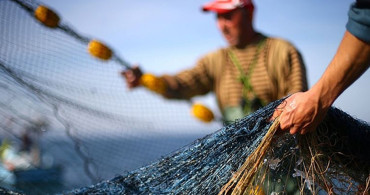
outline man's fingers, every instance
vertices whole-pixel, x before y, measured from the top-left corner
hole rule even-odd
[[[281,113],[280,118],[280,126],[281,130],[288,130],[293,126],[291,118],[291,113],[289,111],[285,110]]]
[[[316,131],[317,125],[313,123],[311,124],[306,127],[302,128],[301,132],[300,132],[302,135],[308,133],[313,132],[315,129]]]
[[[133,70],[129,69],[131,70],[126,70],[121,72],[121,75],[125,78],[127,86],[127,87],[131,89],[132,88],[136,87],[140,85],[138,77],[137,77],[133,71]]]
[[[270,117],[270,121],[272,121],[276,119],[277,117],[281,115],[283,111],[281,110],[276,109],[273,114],[271,118]]]
[[[297,131],[298,133],[301,128],[297,126],[293,126],[291,127],[290,128],[289,133],[292,134],[292,135],[297,133]]]
[[[280,105],[276,107],[274,112],[271,118],[270,117],[270,121],[272,121],[276,119],[277,117],[281,115],[284,110],[286,103],[286,101],[283,101]]]

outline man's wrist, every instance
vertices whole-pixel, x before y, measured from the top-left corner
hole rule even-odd
[[[329,108],[334,102],[337,96],[335,96],[335,93],[330,90],[331,89],[325,86],[321,86],[317,84],[318,85],[313,86],[309,91],[306,92],[309,94],[309,99],[310,97],[311,101],[316,102],[316,103],[320,108],[325,109]]]

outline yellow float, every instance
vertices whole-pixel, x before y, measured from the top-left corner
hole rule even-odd
[[[157,93],[161,94],[165,93],[166,89],[166,85],[162,79],[157,77],[152,74],[148,73],[144,74],[143,74],[140,79],[140,84],[152,91],[156,92]]]
[[[45,6],[41,5],[35,9],[34,14],[35,18],[43,24],[48,27],[53,28],[57,27],[59,23],[60,18],[59,17],[55,12]]]
[[[95,40],[91,40],[88,45],[88,52],[93,56],[103,60],[107,60],[111,58],[112,56],[112,50],[108,47],[99,41]]]
[[[210,122],[214,119],[214,115],[212,111],[205,106],[199,103],[194,103],[196,104],[193,104],[191,111],[194,116],[204,122]]]

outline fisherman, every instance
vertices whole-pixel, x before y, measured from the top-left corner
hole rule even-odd
[[[160,92],[164,97],[174,99],[189,99],[194,96],[198,95],[202,95],[213,91],[216,95],[219,108],[222,113],[224,122],[232,122],[254,111],[272,101],[276,100],[293,93],[307,90],[307,83],[305,65],[299,52],[291,43],[279,38],[268,37],[254,29],[253,23],[254,5],[251,0],[215,0],[204,5],[201,9],[206,12],[214,12],[216,15],[216,22],[219,29],[228,44],[227,47],[218,49],[207,54],[200,58],[194,67],[180,72],[174,75],[163,75],[159,77],[165,85],[165,90]],[[137,65],[131,69],[122,72],[129,88],[133,88],[140,85],[139,81],[142,74],[141,70]]]

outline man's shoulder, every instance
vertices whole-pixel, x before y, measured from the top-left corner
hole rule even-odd
[[[219,74],[220,76],[226,57],[226,48],[219,48],[212,51],[211,51],[206,54],[199,60],[198,65],[200,65],[204,67],[210,75],[214,78],[218,77]]]
[[[292,44],[293,43],[285,39],[278,37],[269,37],[268,39],[270,40],[271,44],[282,45],[293,47],[295,46]]]
[[[227,48],[221,47],[222,48],[218,48],[210,51],[203,56],[215,56],[222,55],[225,51]]]
[[[224,57],[226,50],[226,48],[219,48],[214,50],[213,50],[203,55],[202,59],[205,60],[211,60],[211,61],[220,59]]]
[[[291,51],[298,52],[299,54],[299,49],[290,41],[289,40],[277,37],[271,37],[269,38],[270,42],[269,45],[270,45],[269,49],[275,49],[280,50],[286,52],[293,52]]]
[[[265,39],[270,44],[276,44],[281,45],[290,46],[294,47],[292,43],[286,39],[279,37],[268,35],[265,34],[260,32],[257,32],[258,36],[259,36]]]

